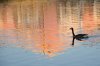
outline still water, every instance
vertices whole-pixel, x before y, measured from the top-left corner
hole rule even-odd
[[[24,0],[20,1],[14,0],[16,1],[9,1],[9,0],[6,2],[7,1],[0,3],[0,66],[100,66],[100,62],[99,64],[100,58],[100,12],[100,1],[98,0],[49,0],[51,1],[45,0]],[[88,34],[89,38],[85,40],[81,41],[75,40],[74,42],[74,46],[72,46],[72,42],[73,38],[72,32],[70,29],[72,26],[74,29],[75,34],[84,34],[82,33]]]

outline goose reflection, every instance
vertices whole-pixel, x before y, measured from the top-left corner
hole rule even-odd
[[[89,39],[88,34],[79,34],[75,35],[74,30],[72,27],[70,29],[72,30],[73,38],[72,45],[74,45],[74,41],[75,39],[81,41],[84,39],[88,39],[88,37]]]

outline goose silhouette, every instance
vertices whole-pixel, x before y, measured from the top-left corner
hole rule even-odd
[[[73,38],[72,45],[74,45],[74,39],[81,41],[84,39],[88,39],[88,37],[89,39],[88,34],[79,34],[75,35],[74,30],[72,27],[70,29],[72,30]]]

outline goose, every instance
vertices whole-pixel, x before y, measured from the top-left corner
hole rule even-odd
[[[84,39],[87,39],[88,38],[88,34],[79,34],[75,35],[74,30],[71,26],[70,30],[71,28],[73,36],[73,41],[72,45],[74,45],[74,39],[81,41]]]

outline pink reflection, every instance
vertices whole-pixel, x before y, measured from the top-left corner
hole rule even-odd
[[[95,20],[94,21],[94,17],[93,6],[88,7],[90,6],[88,6],[84,6],[87,8],[84,8],[83,19],[83,23],[82,23],[84,31],[84,32],[88,33],[92,33],[97,27],[97,24]]]

